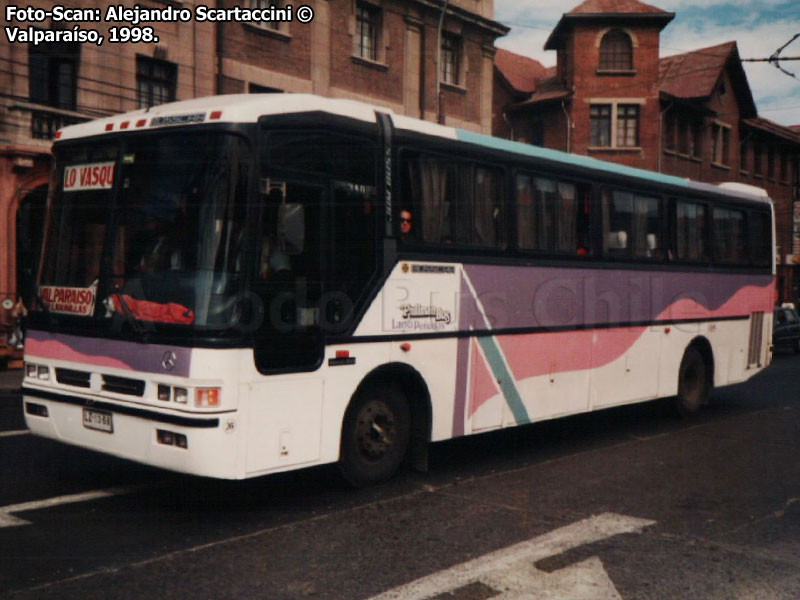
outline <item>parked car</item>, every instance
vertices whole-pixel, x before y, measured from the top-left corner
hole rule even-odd
[[[791,306],[783,306],[774,308],[773,329],[773,346],[778,347],[792,348],[796,353],[800,353],[800,317],[796,309]]]

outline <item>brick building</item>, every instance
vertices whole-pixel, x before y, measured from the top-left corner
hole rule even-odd
[[[546,68],[534,60],[499,49],[496,56],[493,131],[495,135],[646,169],[668,173],[710,183],[736,181],[765,188],[776,203],[778,286],[781,301],[800,300],[800,273],[794,275],[800,252],[800,236],[794,233],[793,207],[800,198],[800,136],[796,128],[785,127],[759,117],[735,41],[666,58],[659,58],[659,35],[675,15],[635,0],[587,0],[560,18],[544,47],[557,52],[555,68]]]
[[[431,120],[437,120],[437,55],[438,27],[443,4],[440,0],[320,0],[315,3],[314,21],[308,25],[296,23],[222,23],[218,30],[220,93],[263,91],[300,92],[360,100],[385,106],[398,113]],[[447,124],[485,133],[491,133],[494,41],[509,29],[492,20],[494,0],[452,0],[448,6],[442,34],[441,111]]]
[[[0,211],[0,301],[26,295],[32,291],[31,269],[38,251],[46,191],[50,173],[50,148],[55,131],[63,126],[168,100],[208,95],[214,92],[212,52],[214,36],[211,23],[151,23],[159,39],[159,44],[63,43],[10,43],[5,37],[0,43]],[[41,29],[70,29],[77,23],[48,21],[34,24]],[[84,22],[80,27],[96,29],[109,40],[109,24]],[[110,3],[94,0],[81,3],[81,8],[105,10]],[[57,2],[40,1],[27,3],[36,8],[51,9]],[[19,26],[26,30],[30,23],[7,22],[4,10],[1,26]],[[9,311],[0,305],[0,325],[9,321]],[[193,8],[195,1],[183,1],[183,7]],[[142,4],[163,8],[163,3],[150,2]]]
[[[306,92],[357,99],[388,107],[399,113],[437,120],[437,88],[441,86],[441,117],[449,124],[487,133],[491,131],[494,40],[509,30],[493,20],[493,0],[450,0],[443,23],[441,85],[437,85],[438,27],[444,0],[308,0],[315,14],[312,23],[288,22],[146,22],[159,38],[158,43],[79,44],[60,43],[26,44],[0,40],[0,278],[0,327],[10,321],[10,311],[1,304],[32,292],[30,272],[39,243],[50,164],[50,147],[55,131],[64,125],[166,102],[223,93],[258,92]],[[200,1],[127,0],[121,4],[149,9],[187,9],[193,14]],[[108,22],[53,22],[49,20],[35,25],[42,29],[93,28],[109,40]],[[213,8],[287,6],[288,2],[218,0]],[[91,0],[81,3],[81,9],[100,9],[103,15],[111,3]],[[32,0],[24,4],[48,10],[58,3],[51,0]],[[28,27],[29,23],[7,23],[4,10],[0,26]]]

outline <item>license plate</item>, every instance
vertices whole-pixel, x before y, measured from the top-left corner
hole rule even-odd
[[[109,433],[113,433],[113,418],[112,413],[108,412],[85,408],[83,410],[83,424],[86,428]]]

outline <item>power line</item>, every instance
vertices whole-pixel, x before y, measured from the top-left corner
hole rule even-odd
[[[796,33],[790,40],[780,47],[769,57],[765,59],[742,59],[742,62],[767,62],[772,65],[785,74],[795,79],[800,80],[797,75],[782,67],[780,63],[782,61],[793,61],[800,60],[800,56],[796,57],[781,57],[780,55],[783,50],[793,42],[799,38],[800,38],[800,33]]]

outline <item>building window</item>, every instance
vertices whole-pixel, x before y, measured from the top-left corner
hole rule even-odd
[[[690,120],[688,125],[689,131],[689,142],[688,155],[694,157],[702,157],[702,138],[703,124],[701,120],[697,119]]]
[[[177,73],[177,65],[169,62],[138,55],[137,60],[137,91],[139,108],[146,108],[175,100]]]
[[[460,85],[459,77],[461,41],[459,37],[448,34],[443,34],[442,38],[441,57],[442,62],[441,69],[441,82],[454,85]]]
[[[285,9],[281,6],[285,3],[279,0],[250,0],[250,8],[261,10],[274,15],[275,19],[257,21],[253,21],[252,24],[258,27],[275,31],[281,31],[283,22],[281,20],[283,13]],[[275,10],[270,13],[269,12],[274,6]]]
[[[544,125],[544,120],[540,117],[534,117],[531,122],[530,131],[530,144],[535,146],[544,147],[544,134],[545,130]]]
[[[767,174],[768,178],[773,179],[775,175],[775,149],[773,146],[769,146],[767,154]]]
[[[676,139],[677,119],[674,111],[670,111],[665,114],[664,121],[664,148],[672,151],[676,150]]]
[[[789,157],[788,152],[784,151],[781,153],[780,170],[780,180],[786,183],[788,176],[788,169]]]
[[[760,142],[755,142],[753,146],[753,173],[760,176],[763,175],[762,152],[762,148]]]
[[[277,88],[253,83],[249,83],[248,89],[248,93],[253,94],[266,94],[283,93],[284,90]]]
[[[605,34],[602,39],[600,45],[600,54],[599,69],[604,70],[633,70],[633,49],[630,36],[620,29],[614,29]]]
[[[379,36],[381,21],[381,9],[370,4],[359,2],[356,6],[356,56],[373,61],[378,61],[378,54]]]
[[[76,110],[77,82],[77,75],[80,52],[80,46],[76,43],[41,43],[36,45],[29,45],[29,93],[31,102],[68,110]]]
[[[617,110],[617,146],[622,147],[639,147],[639,105],[618,105]]]
[[[590,145],[597,147],[611,147],[611,105],[593,105],[590,109]]]
[[[748,168],[748,164],[749,152],[750,147],[749,143],[745,141],[740,144],[739,169],[744,172],[747,172]]]
[[[637,148],[640,142],[639,137],[640,108],[641,102],[634,103],[629,100],[625,103],[622,99],[619,103],[615,101],[609,104],[591,104],[590,109],[590,135],[589,146],[595,148]]]
[[[730,127],[719,123],[712,123],[712,162],[721,165],[729,166],[730,162],[729,154],[730,140]]]

